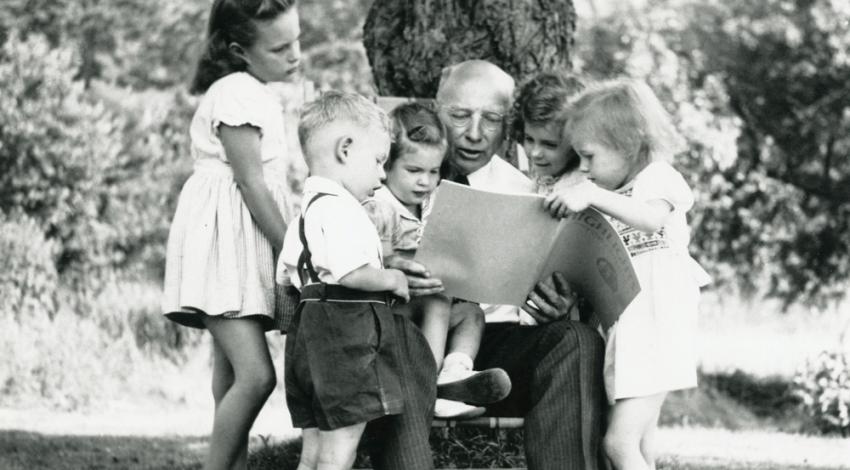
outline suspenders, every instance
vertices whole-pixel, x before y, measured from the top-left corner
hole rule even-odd
[[[309,283],[316,283],[320,282],[318,275],[312,263],[311,258],[312,257],[305,234],[305,219],[310,206],[319,199],[325,196],[331,196],[331,194],[325,193],[317,193],[307,204],[300,219],[299,226],[299,237],[302,244],[302,251],[298,260],[297,269],[302,288]]]
[[[338,302],[372,302],[392,305],[395,301],[388,292],[366,292],[348,288],[340,285],[329,285],[321,282],[311,260],[311,255],[305,233],[305,219],[310,206],[321,197],[335,195],[327,193],[317,193],[307,204],[303,210],[299,225],[299,236],[303,248],[298,260],[297,269],[301,285],[300,301],[315,300],[328,300]]]

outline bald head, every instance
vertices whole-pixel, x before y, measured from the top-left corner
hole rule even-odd
[[[450,165],[455,173],[467,175],[485,166],[500,150],[505,141],[505,119],[511,108],[514,80],[498,66],[484,60],[470,60],[445,68],[442,75],[437,95],[437,100],[440,118],[447,127],[452,145],[452,152],[449,157]]]
[[[487,88],[489,92],[495,94],[507,109],[510,107],[515,86],[515,80],[499,67],[492,63],[484,60],[469,60],[443,68],[436,98],[439,103],[446,103],[456,99],[459,95],[463,95],[467,88]]]

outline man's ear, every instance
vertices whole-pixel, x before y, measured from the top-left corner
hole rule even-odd
[[[344,163],[348,160],[348,155],[353,143],[353,138],[349,136],[345,135],[337,140],[334,150],[335,157],[340,163]]]

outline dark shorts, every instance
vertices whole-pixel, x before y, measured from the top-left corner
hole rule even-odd
[[[400,414],[403,409],[399,344],[396,332],[396,326],[391,309],[385,303],[360,301],[302,300],[290,327],[286,342],[285,357],[285,386],[287,403],[293,424],[297,428],[317,427],[321,430],[330,430],[370,421],[388,415]]]

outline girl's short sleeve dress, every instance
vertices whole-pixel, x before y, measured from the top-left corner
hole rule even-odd
[[[257,128],[261,136],[261,155],[264,177],[273,199],[287,224],[291,219],[292,210],[283,157],[286,151],[283,107],[278,95],[270,88],[243,71],[226,76],[213,83],[201,100],[190,126],[191,150],[195,169],[182,188],[168,238],[162,310],[168,318],[187,326],[202,328],[204,315],[231,317],[256,317],[268,329],[272,327],[276,303],[276,289],[274,275],[274,250],[255,222],[234,180],[233,172],[219,137],[219,125],[239,126],[247,125]]]
[[[710,277],[688,253],[690,234],[685,215],[694,203],[692,192],[680,173],[665,162],[652,162],[618,193],[641,201],[664,200],[672,206],[673,211],[667,223],[658,231],[650,234],[636,230],[615,219],[609,219],[617,230],[630,253],[642,290],[608,332],[604,375],[608,400],[651,395],[664,392],[697,386],[695,340],[697,313],[700,287],[710,283]]]

